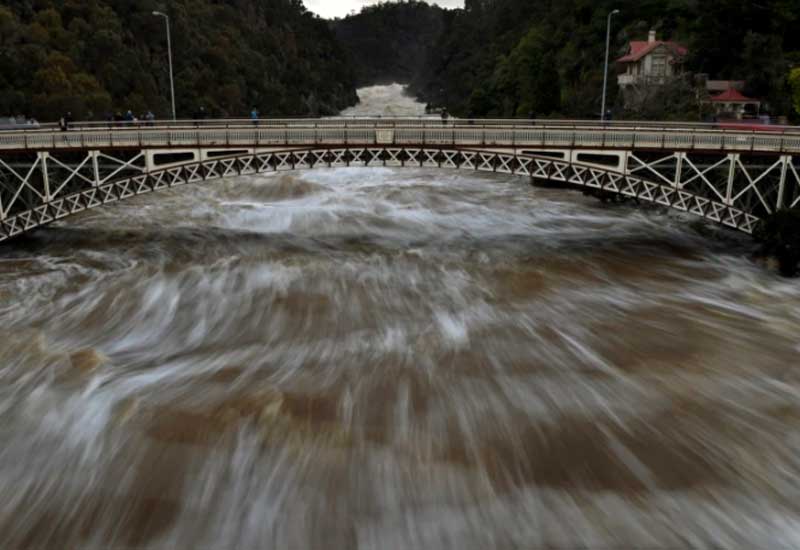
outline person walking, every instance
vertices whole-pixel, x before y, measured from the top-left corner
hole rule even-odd
[[[253,124],[253,125],[257,126],[258,124],[259,116],[259,112],[256,107],[253,107],[250,113],[250,118]]]
[[[73,121],[72,112],[68,112],[64,115],[63,115],[59,121],[59,127],[61,131],[68,131]]]
[[[449,115],[446,108],[442,108],[441,113],[441,118],[443,127],[444,126],[446,126],[448,121]]]

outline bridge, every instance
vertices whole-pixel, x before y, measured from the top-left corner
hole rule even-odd
[[[760,220],[779,209],[800,205],[800,128],[781,127],[758,130],[677,123],[481,120],[410,118],[334,118],[322,119],[184,121],[154,125],[113,123],[83,123],[63,132],[51,126],[0,132],[0,242],[83,211],[164,189],[221,178],[288,170],[353,166],[430,167],[504,173],[539,180],[560,182],[670,207],[746,233],[752,233]]]

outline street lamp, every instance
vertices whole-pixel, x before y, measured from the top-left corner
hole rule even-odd
[[[616,9],[609,13],[607,21],[607,31],[606,48],[604,72],[601,113],[601,121],[605,121],[606,115],[606,96],[607,90],[608,70],[610,49],[611,21],[613,16],[620,13],[620,9]]]
[[[176,120],[175,91],[174,93],[173,65],[172,62],[171,37],[170,32],[169,17],[167,14],[157,11],[153,11],[152,15],[165,18],[167,39],[170,81],[171,98],[172,110],[172,117],[173,121]]]

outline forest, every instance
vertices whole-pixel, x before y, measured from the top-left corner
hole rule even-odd
[[[795,0],[761,0],[755,3],[738,0],[642,0],[638,2],[614,0],[466,0],[464,9],[447,13],[445,28],[425,64],[413,80],[413,90],[432,103],[442,104],[460,116],[558,116],[588,118],[599,116],[607,16],[615,8],[622,12],[613,19],[609,97],[617,116],[656,119],[700,119],[706,114],[702,112],[702,91],[693,82],[693,75],[704,74],[713,79],[746,80],[745,94],[765,100],[765,110],[774,115],[799,115],[791,100],[800,94],[800,76],[790,79],[793,69],[800,65],[800,33],[795,32],[800,21],[800,3]],[[636,112],[627,112],[618,97],[613,60],[625,54],[628,41],[646,39],[649,29],[657,30],[660,39],[677,41],[690,49],[685,65],[686,77],[657,92]]]
[[[387,2],[365,7],[358,14],[333,21],[332,28],[346,50],[356,72],[359,85],[367,85],[396,82],[409,83],[426,63],[429,54],[435,51],[434,47],[443,33],[445,11],[437,6],[414,0],[402,2]]]
[[[0,7],[0,115],[24,115],[52,121],[69,111],[77,119],[105,119],[111,114],[130,110],[138,116],[150,109],[160,118],[170,115],[168,59],[164,19],[152,15],[153,10],[167,11],[171,18],[178,117],[189,117],[202,106],[211,116],[244,117],[255,106],[263,116],[298,115],[331,115],[357,102],[354,67],[326,22],[307,11],[301,0],[174,0],[168,3],[153,0],[5,0]]]
[[[355,87],[391,81],[409,83],[411,92],[433,106],[444,107],[457,116],[594,118],[599,115],[607,14],[614,9],[622,10],[613,20],[609,101],[617,118],[704,119],[704,91],[693,76],[747,81],[745,94],[764,100],[764,112],[800,120],[800,4],[797,0],[761,0],[755,3],[730,0],[466,0],[463,9],[447,10],[416,0],[380,3],[345,18],[327,22],[308,11],[301,0],[99,0],[6,0],[0,8],[0,115],[21,114],[51,121],[70,110],[75,118],[104,118],[116,112],[170,114],[165,22],[151,11],[167,11],[171,17],[178,115],[189,118],[201,105],[213,116],[241,117],[256,107],[263,116],[313,116],[334,114],[357,101]],[[689,47],[684,77],[655,91],[640,105],[624,105],[617,90],[613,60],[624,54],[629,40],[643,40],[651,28],[663,39],[676,41]]]

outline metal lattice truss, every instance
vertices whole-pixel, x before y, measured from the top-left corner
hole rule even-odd
[[[798,189],[800,185],[800,166],[792,156],[745,156],[738,153],[714,155],[695,155],[683,152],[662,155],[651,155],[648,159],[641,153],[628,153],[627,174],[648,178],[657,183],[670,186],[681,198],[687,193],[699,198],[706,198],[740,210],[757,218],[761,218],[783,208],[792,208],[800,204]]]
[[[83,211],[159,190],[221,178],[321,167],[367,166],[432,167],[503,173],[559,182],[620,195],[677,209],[747,233],[752,233],[758,221],[775,210],[800,205],[800,166],[792,156],[749,157],[738,154],[721,154],[715,157],[679,153],[651,155],[641,152],[614,152],[625,157],[622,171],[618,160],[608,167],[592,162],[578,162],[567,152],[562,159],[525,154],[512,150],[478,150],[376,146],[372,147],[281,150],[213,157],[202,155],[182,164],[153,166],[145,151],[133,152],[34,153],[28,158],[0,159],[0,242]]]

